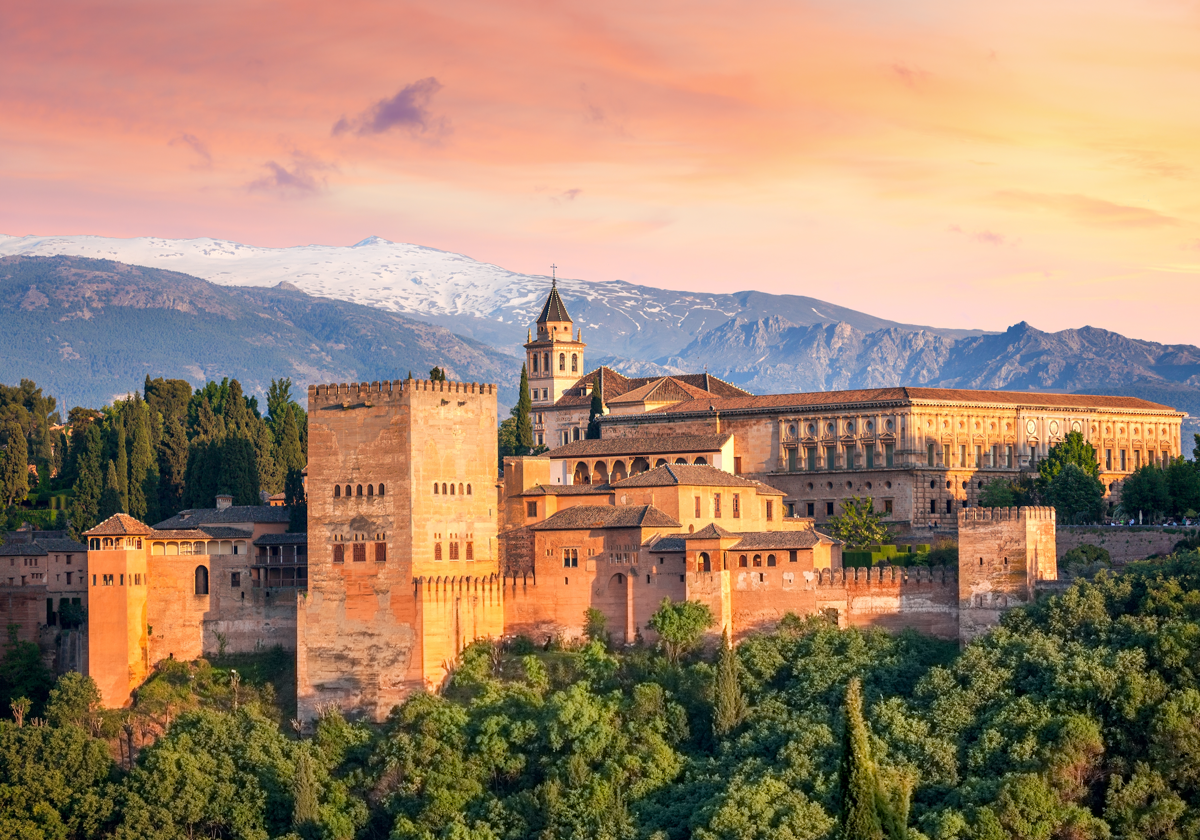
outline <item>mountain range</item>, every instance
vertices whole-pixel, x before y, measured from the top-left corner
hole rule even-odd
[[[148,319],[135,366],[168,368],[195,382],[217,375],[238,375],[253,390],[274,376],[289,375],[297,382],[396,378],[411,368],[420,375],[437,363],[463,379],[500,381],[502,402],[512,401],[528,326],[535,320],[549,287],[549,277],[519,274],[454,253],[372,237],[352,246],[253,247],[219,240],[115,239],[88,236],[0,237],[0,254],[36,258],[25,261],[0,260],[0,289],[9,307],[27,298],[31,267],[51,255],[99,258],[89,269],[68,261],[55,270],[63,277],[98,271],[110,286],[94,292],[110,312],[126,307],[126,319]],[[634,376],[705,370],[757,393],[912,385],[1125,394],[1168,404],[1194,415],[1185,424],[1200,429],[1200,349],[1189,345],[1161,345],[1090,327],[1048,333],[1022,322],[1001,333],[902,324],[805,296],[745,291],[723,294],[680,292],[616,281],[596,282],[559,277],[559,287],[588,346],[588,368],[602,363]],[[100,313],[99,307],[70,307],[39,288],[60,310],[23,309],[21,334],[42,330],[62,362],[91,359],[103,385],[63,379],[60,392],[110,396],[137,387],[141,380],[112,375],[109,359],[121,357],[130,339],[110,348],[81,312]],[[32,376],[19,348],[3,348],[0,379]],[[186,338],[191,333],[222,336],[220,350]],[[121,284],[133,284],[137,292],[120,293]]]

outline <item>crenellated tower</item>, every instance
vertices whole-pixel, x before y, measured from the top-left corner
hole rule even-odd
[[[536,324],[537,336],[530,331],[525,347],[527,352],[527,368],[534,411],[554,404],[584,373],[584,344],[580,332],[576,331],[556,286],[556,279],[552,279],[552,287]]]

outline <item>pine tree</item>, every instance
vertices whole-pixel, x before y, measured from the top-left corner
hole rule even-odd
[[[6,507],[23,500],[29,492],[28,447],[24,433],[17,421],[10,421],[5,430],[5,447],[2,470],[0,468],[0,499]]]
[[[119,414],[115,422],[115,467],[121,506],[121,512],[129,511],[129,464],[127,446],[127,439],[124,420]]]
[[[713,718],[714,734],[719,738],[724,737],[742,723],[748,712],[747,702],[739,681],[737,656],[730,643],[728,633],[724,632],[722,639],[722,647],[718,663],[715,690]]]
[[[883,840],[883,825],[880,813],[881,796],[874,766],[871,759],[869,734],[863,717],[861,680],[853,677],[847,686],[845,702],[845,726],[839,780],[841,796],[840,827],[840,840]]]
[[[319,790],[310,754],[306,748],[301,745],[296,764],[296,772],[293,785],[294,808],[293,813],[293,827],[299,831],[313,824],[318,816]]]
[[[444,370],[439,367],[435,367],[430,370],[429,377],[429,381],[446,381],[447,379]]]
[[[533,448],[533,436],[531,418],[532,403],[526,366],[523,364],[521,374],[517,404],[511,410],[511,415],[517,420],[516,439],[518,450],[515,454],[524,455],[528,454]]]
[[[117,469],[114,463],[110,458],[105,476],[104,487],[99,502],[97,515],[100,522],[115,514],[125,512],[121,499]]]

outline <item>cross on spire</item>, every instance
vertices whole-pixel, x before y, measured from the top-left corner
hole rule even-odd
[[[552,285],[556,285],[556,272],[557,266],[554,264],[551,265],[552,273]]]

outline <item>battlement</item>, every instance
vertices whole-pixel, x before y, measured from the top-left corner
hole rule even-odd
[[[877,585],[898,585],[902,588],[921,586],[958,586],[958,570],[952,567],[929,567],[917,566],[909,567],[887,566],[818,570],[816,582],[818,586],[841,587],[849,587]]]
[[[964,523],[1031,520],[1040,521],[1055,521],[1056,513],[1054,507],[1044,506],[1030,506],[1025,507],[990,508],[980,507],[967,508],[960,511],[958,515],[960,529]]]
[[[419,597],[423,594],[430,595],[487,591],[494,590],[502,586],[504,582],[502,576],[498,574],[479,576],[420,576],[413,579],[414,594]]]
[[[437,392],[451,394],[470,394],[495,396],[497,387],[493,384],[422,380],[391,380],[393,381],[310,385],[308,389],[309,407],[313,409],[333,405],[341,405],[345,408],[351,401],[376,399],[382,401],[398,398],[406,393],[423,392]]]

